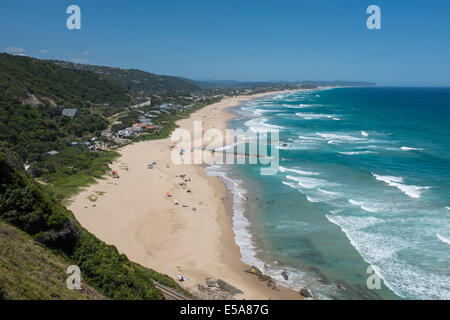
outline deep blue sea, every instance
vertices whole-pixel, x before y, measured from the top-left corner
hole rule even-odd
[[[269,176],[260,175],[260,165],[216,165],[207,169],[210,174],[222,175],[234,198],[234,212],[233,223],[237,242],[240,247],[244,262],[258,267],[275,278],[278,283],[294,288],[308,287],[321,298],[356,299],[450,299],[450,88],[395,88],[372,87],[321,89],[279,94],[249,101],[232,110],[237,116],[230,124],[235,129],[280,129],[280,169],[277,174]],[[381,288],[369,289],[366,282],[373,272],[381,278]],[[287,280],[280,274],[287,271]]]

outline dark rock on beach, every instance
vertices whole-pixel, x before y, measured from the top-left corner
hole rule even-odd
[[[240,290],[234,287],[222,280],[215,280],[209,277],[205,279],[206,285],[198,285],[195,294],[199,299],[208,300],[233,300],[235,294],[244,293]]]
[[[209,278],[207,278],[206,277],[205,282],[208,287],[216,287],[218,286],[217,281],[213,280]]]
[[[226,291],[232,295],[243,293],[242,291],[236,288],[224,281],[220,279],[218,279],[217,282],[218,286],[223,290]]]
[[[299,294],[306,298],[315,298],[315,296],[311,290],[307,288],[301,288],[299,292]]]
[[[254,275],[258,277],[258,279],[264,282],[267,282],[267,286],[275,290],[277,290],[276,283],[274,279],[269,276],[262,273],[257,267],[253,266],[248,270],[246,272]]]

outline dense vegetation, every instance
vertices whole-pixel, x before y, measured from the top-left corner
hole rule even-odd
[[[170,287],[177,289],[179,288],[173,279],[138,265],[128,260],[126,256],[119,253],[115,247],[104,243],[80,226],[70,211],[65,208],[37,184],[21,169],[21,165],[12,153],[3,148],[0,152],[0,220],[15,226],[28,234],[34,239],[81,268],[82,276],[87,283],[105,296],[114,299],[163,299],[161,292],[154,287],[152,280],[157,280]]]
[[[160,75],[134,69],[122,69],[103,66],[83,65],[62,61],[55,61],[55,63],[61,66],[72,69],[76,68],[79,70],[88,70],[94,72],[102,77],[113,81],[121,85],[132,93],[137,94],[141,94],[146,96],[150,96],[155,94],[159,95],[188,93],[199,90],[199,87],[192,81],[184,78]]]
[[[61,110],[58,108],[44,105],[33,107],[20,104],[16,104],[0,103],[0,140],[7,144],[10,148],[17,152],[25,162],[41,161],[45,153],[54,150],[59,151],[70,145],[71,142],[79,140],[84,137],[95,136],[101,133],[107,127],[108,123],[105,119],[98,115],[89,113],[88,111],[81,111],[81,115],[77,118],[73,119],[61,116]]]
[[[80,107],[96,104],[123,105],[129,104],[130,98],[123,87],[109,80],[100,78],[97,74],[87,71],[78,71],[60,67],[55,64],[50,62],[27,57],[14,56],[3,53],[0,56],[0,101],[5,102],[22,103],[29,95],[33,95],[38,99],[52,103]]]
[[[66,69],[49,62],[36,59],[0,54],[0,143],[18,154],[22,162],[30,166],[29,171],[33,176],[48,184],[48,188],[62,199],[72,194],[80,187],[92,182],[103,174],[117,154],[109,151],[91,152],[82,143],[100,135],[108,126],[110,122],[104,117],[123,110],[122,103],[130,104],[130,98],[122,87],[91,72]],[[55,105],[60,103],[66,106],[72,106],[78,109],[78,116],[74,119],[61,115],[63,109]],[[80,146],[72,147],[71,142],[79,142]],[[54,150],[60,153],[54,155],[46,154]],[[37,99],[28,99],[31,94]]]

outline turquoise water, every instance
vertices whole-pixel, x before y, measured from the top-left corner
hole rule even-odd
[[[280,132],[280,171],[274,176],[261,176],[259,165],[212,166],[209,170],[210,174],[222,175],[234,198],[234,229],[244,262],[257,266],[277,279],[279,283],[295,288],[308,287],[322,298],[421,299],[450,299],[450,88],[336,88],[282,94],[251,101],[234,109],[237,118],[230,122],[233,128],[278,128]],[[380,289],[368,289],[366,282],[371,273],[367,270],[370,265],[382,280]],[[282,278],[281,271],[287,271],[288,279]]]

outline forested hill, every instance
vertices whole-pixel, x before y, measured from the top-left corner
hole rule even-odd
[[[102,78],[98,74],[87,71],[80,71],[64,68],[51,62],[28,57],[15,56],[4,53],[0,53],[0,102],[9,103],[22,103],[35,105],[43,103],[55,106],[61,104],[68,106],[81,107],[106,104],[116,106],[129,105],[131,100],[126,89],[119,84],[107,79]]]
[[[61,61],[52,61],[58,65],[69,69],[84,70],[92,71],[103,78],[111,80],[121,85],[135,95],[138,94],[145,96],[150,96],[154,94],[161,95],[166,95],[185,94],[201,90],[193,81],[179,77],[160,75],[155,74],[135,69],[123,69],[104,66],[77,64],[71,62]]]

